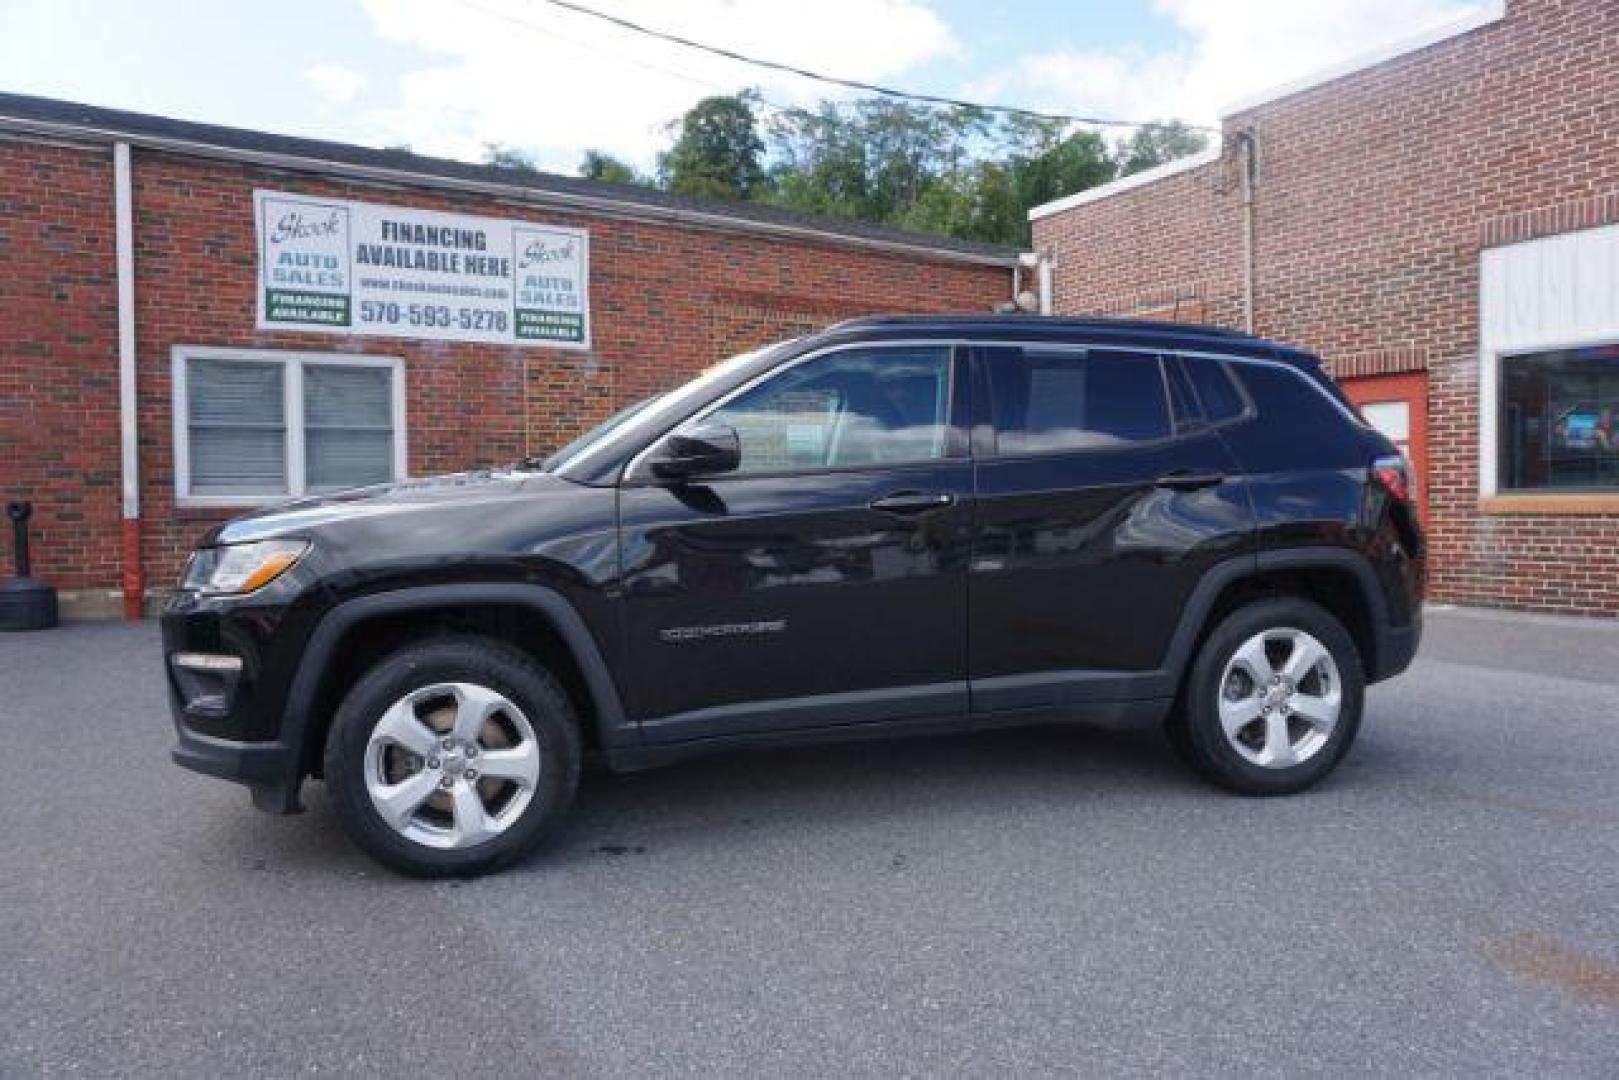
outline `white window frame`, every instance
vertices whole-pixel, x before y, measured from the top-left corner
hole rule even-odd
[[[403,359],[370,355],[206,346],[178,345],[171,349],[172,405],[175,497],[178,508],[249,508],[270,505],[306,495],[303,373],[306,365],[388,369],[390,373],[393,435],[392,480],[397,481],[408,478],[408,447]],[[187,365],[193,360],[282,364],[288,490],[283,494],[201,495],[191,493]]]

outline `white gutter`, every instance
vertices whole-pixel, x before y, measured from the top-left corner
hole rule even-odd
[[[122,509],[121,563],[126,617],[139,618],[144,600],[144,579],[140,562],[139,537],[140,500],[134,274],[134,249],[131,162],[130,145],[120,141],[113,146],[115,226],[115,254],[117,303]]]
[[[518,184],[444,176],[405,169],[337,162],[317,157],[229,147],[175,137],[141,134],[93,125],[0,115],[0,129],[92,143],[117,143],[197,157],[346,177],[400,187],[431,188],[469,192],[526,204],[538,204],[605,213],[626,220],[673,223],[704,228],[806,239],[828,244],[909,255],[935,261],[1012,268],[1017,256],[1002,256],[944,249],[918,243],[871,237],[686,208],[667,207],[608,197],[537,189]]]
[[[1219,160],[1220,148],[1217,140],[1212,146],[1196,154],[1176,159],[1161,165],[1031,208],[1028,212],[1028,220],[1033,221],[1080,206],[1111,197],[1206,165]]]

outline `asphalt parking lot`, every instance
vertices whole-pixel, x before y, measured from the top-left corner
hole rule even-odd
[[[422,884],[376,869],[343,841],[318,785],[303,817],[271,818],[252,811],[242,790],[172,768],[155,627],[95,623],[0,639],[0,731],[6,747],[0,818],[0,1075],[197,1075],[491,1071],[530,1075],[1166,1073],[1232,1074],[1383,1073],[1616,1075],[1619,1071],[1619,625],[1439,610],[1416,668],[1371,692],[1366,729],[1346,765],[1317,792],[1284,800],[1239,800],[1194,783],[1156,737],[1047,730],[740,755],[587,782],[571,826],[538,856],[496,879]]]

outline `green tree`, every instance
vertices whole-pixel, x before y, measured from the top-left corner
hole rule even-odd
[[[1116,154],[1117,170],[1120,177],[1131,175],[1201,151],[1206,147],[1208,140],[1205,134],[1190,128],[1178,119],[1166,122],[1150,123],[1136,129],[1132,135],[1121,143]]]
[[[1071,131],[1061,122],[1014,116],[1002,121],[1001,136],[1008,148],[1004,162],[1009,182],[985,194],[993,194],[996,200],[985,212],[993,214],[993,227],[984,238],[1025,245],[1029,240],[1028,209],[1036,206],[1113,180],[1116,170],[1103,137],[1092,131]]]
[[[1178,121],[1146,125],[1111,150],[1101,136],[1066,123],[1018,115],[999,116],[971,107],[942,107],[878,97],[775,112],[766,123],[757,116],[758,94],[752,92],[704,99],[667,128],[674,141],[659,157],[656,178],[639,178],[626,166],[599,152],[588,152],[580,173],[604,179],[652,183],[682,194],[768,202],[791,209],[1011,245],[1029,243],[1029,208],[1202,149],[1207,139]]]
[[[815,110],[791,109],[774,117],[768,129],[772,159],[770,200],[788,208],[843,217],[861,217],[869,212],[867,197],[867,149],[858,132],[843,117],[836,106],[825,101]]]
[[[602,151],[594,149],[587,149],[578,170],[580,176],[590,179],[620,184],[647,185],[650,181],[637,172],[634,167]]]
[[[516,147],[496,142],[485,142],[483,163],[493,166],[527,172],[539,172],[538,167],[530,154]]]
[[[744,201],[761,195],[767,179],[762,163],[765,147],[758,131],[755,107],[759,97],[751,91],[733,95],[705,97],[670,126],[676,137],[669,150],[658,157],[659,179],[665,188],[679,194]]]
[[[940,109],[873,97],[840,107],[825,102],[816,110],[791,110],[777,117],[770,126],[774,201],[792,208],[888,223],[922,220],[943,223],[949,216],[943,207],[961,204],[978,146],[989,127],[986,115],[974,109]]]
[[[769,127],[772,168],[772,200],[795,209],[855,218],[970,239],[1016,244],[1028,243],[1027,211],[1032,206],[1109,180],[1115,174],[1105,141],[1092,132],[1068,132],[1066,124],[1015,116],[997,120],[981,110],[966,108],[943,109],[873,98],[838,107],[823,103],[817,111],[793,110],[774,118]]]

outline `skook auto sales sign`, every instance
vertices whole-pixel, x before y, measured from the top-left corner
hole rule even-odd
[[[588,232],[576,229],[259,190],[254,193],[260,275],[257,328],[411,337],[498,344],[585,348],[590,345]]]

